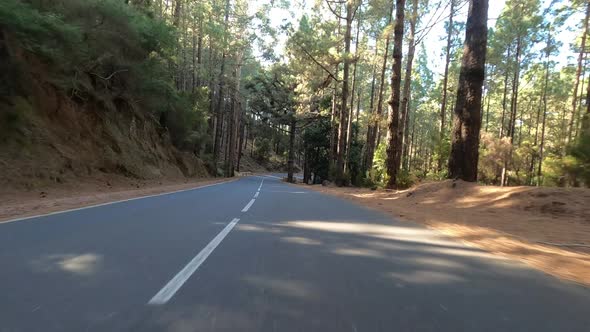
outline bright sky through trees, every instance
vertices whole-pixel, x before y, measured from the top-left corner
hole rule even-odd
[[[288,37],[285,32],[280,31],[280,27],[288,23],[290,23],[296,26],[303,15],[309,13],[313,10],[314,1],[298,0],[287,0],[279,5],[277,1],[272,1],[274,7],[270,10],[269,17],[271,26],[279,31],[276,41],[276,46],[274,49],[277,55],[283,55],[286,41]],[[437,22],[432,28],[419,47],[425,47],[429,60],[430,69],[436,74],[442,75],[443,71],[444,53],[440,50],[444,50],[446,32],[445,25],[447,15],[445,10],[441,17],[437,13],[433,19],[433,13],[431,13],[424,18],[424,22],[434,21]],[[581,19],[582,14],[578,13],[573,15],[571,20],[566,23],[560,34],[560,39],[565,41],[574,40],[577,32],[575,27]],[[505,5],[506,0],[494,0],[489,2],[488,23],[489,28],[493,28]],[[560,50],[559,54],[555,56],[555,60],[562,66],[575,63],[576,54],[572,52],[568,44],[564,44]],[[251,14],[259,10],[261,6],[270,4],[271,0],[251,1],[249,9]],[[464,22],[467,15],[467,3],[464,3],[456,15],[460,22]],[[543,6],[546,7],[550,4],[551,0],[543,0]],[[465,31],[461,31],[461,40]],[[327,12],[325,14],[329,16],[332,14]],[[431,3],[439,2],[436,0]],[[267,36],[267,42],[270,42]]]

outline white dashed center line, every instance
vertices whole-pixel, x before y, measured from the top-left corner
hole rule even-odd
[[[203,249],[173,278],[147,303],[151,305],[161,305],[167,303],[190,277],[201,265],[213,251],[222,241],[238,222],[241,219],[235,218],[212,240],[211,240],[207,246]]]
[[[227,235],[239,221],[241,219],[235,218],[212,240],[207,245],[204,249],[203,249],[175,276],[151,299],[149,300],[148,304],[153,305],[161,305],[167,303],[190,277],[195,272]],[[253,198],[249,202],[240,212],[247,212],[254,203],[260,193],[264,180],[263,178]]]

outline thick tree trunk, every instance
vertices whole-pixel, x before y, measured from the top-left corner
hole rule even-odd
[[[485,64],[487,40],[487,24],[488,0],[471,0],[466,25],[466,33],[463,56],[457,92],[457,98],[454,110],[453,130],[451,152],[449,163],[449,178],[459,178],[463,180],[473,182],[477,180],[477,171],[479,152],[479,142],[482,88],[485,72]]]
[[[388,177],[387,188],[395,188],[397,185],[397,177],[400,163],[399,146],[401,143],[401,138],[399,134],[400,118],[400,100],[402,52],[404,30],[405,0],[396,0],[396,18],[394,28],[394,41],[392,70],[392,74],[390,80],[390,97],[388,101],[389,108],[388,121],[388,130],[387,134],[388,142],[387,149],[386,168]]]
[[[448,90],[447,92],[448,78],[449,66],[450,62],[452,38],[453,30],[453,22],[455,6],[455,0],[450,0],[450,12],[447,30],[447,39],[444,74],[440,114],[439,141],[439,147],[442,147],[442,142],[444,141],[445,133],[446,110],[447,98]],[[439,172],[442,171],[443,161],[442,151],[439,151],[439,157],[437,163],[437,169]]]

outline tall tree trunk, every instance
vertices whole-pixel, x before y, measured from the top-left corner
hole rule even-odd
[[[399,151],[398,147],[401,143],[401,138],[399,134],[400,118],[400,100],[402,52],[404,30],[405,0],[396,0],[396,18],[394,28],[394,41],[392,70],[392,74],[390,80],[390,97],[388,101],[389,108],[387,137],[388,139],[386,165],[387,174],[389,178],[386,185],[388,189],[397,187],[397,175],[399,169],[400,159]]]
[[[224,81],[226,53],[226,39],[230,5],[230,0],[226,0],[225,9],[223,40],[223,44],[222,45],[223,49],[218,82],[219,88],[218,98],[215,111],[216,125],[214,140],[214,145],[213,156],[214,164],[216,164],[218,160],[221,149],[221,143],[223,123],[223,114],[222,109],[224,94]]]
[[[573,135],[574,139],[579,136],[580,132],[580,127],[582,122],[582,118],[584,114],[582,110],[582,104],[581,99],[582,101],[585,97],[585,92],[584,92],[586,88],[585,86],[586,82],[585,72],[583,72],[582,75],[582,79],[581,90],[579,98],[580,98],[580,102],[578,104],[578,109],[576,110],[577,114],[576,124],[574,125],[574,129],[575,131]],[[584,63],[586,63],[586,59],[584,59]]]
[[[490,109],[491,95],[490,90],[488,90],[487,93],[488,94],[487,101],[486,111],[485,120],[485,132],[488,132],[489,118]]]
[[[357,21],[356,30],[356,45],[354,51],[354,68],[352,72],[352,87],[350,95],[350,111],[348,117],[348,124],[346,132],[346,146],[344,168],[344,172],[348,172],[348,164],[350,160],[350,146],[352,139],[352,121],[354,113],[354,93],[356,88],[356,78],[357,62],[359,43],[359,38],[361,27],[361,23],[360,12],[359,17]]]
[[[288,163],[287,162],[288,169],[288,174],[287,181],[293,184],[294,180],[294,152],[295,148],[296,126],[296,119],[295,115],[291,115],[291,119],[289,135],[289,140]]]
[[[515,69],[513,74],[512,85],[511,101],[510,110],[510,116],[508,130],[508,136],[510,139],[510,151],[507,160],[505,158],[502,173],[501,187],[508,185],[508,179],[509,162],[514,158],[512,158],[514,147],[515,128],[517,115],[518,102],[519,82],[520,74],[521,48],[522,38],[519,34],[516,39],[516,60]]]
[[[581,73],[583,68],[583,61],[585,53],[586,38],[588,33],[588,24],[590,16],[590,2],[586,2],[586,12],[585,17],[583,23],[583,35],[582,35],[580,51],[578,57],[576,73],[576,78],[573,91],[572,102],[572,112],[569,123],[567,135],[568,143],[572,141],[573,135],[574,120],[576,116],[577,108],[577,101],[578,91]]]
[[[196,88],[196,84],[197,52],[197,42],[196,25],[195,21],[193,21],[192,30],[192,60],[191,81],[191,89],[192,93],[195,93]]]
[[[450,0],[450,12],[447,30],[447,40],[445,62],[444,74],[442,92],[442,96],[440,114],[439,141],[439,157],[437,163],[437,171],[442,171],[443,162],[442,149],[442,144],[444,140],[445,134],[445,128],[447,96],[448,92],[447,90],[448,80],[448,76],[451,52],[452,39],[453,29],[453,24],[455,5],[455,0]]]
[[[506,103],[507,101],[508,82],[509,78],[509,68],[507,62],[506,64],[504,76],[504,85],[502,103],[502,112],[500,124],[499,138],[503,138],[505,133],[504,129],[505,117],[507,109]],[[510,59],[511,51],[509,47],[506,59]]]
[[[513,143],[515,134],[515,129],[517,114],[518,100],[520,69],[522,38],[521,36],[517,36],[516,41],[516,66],[513,77],[512,84],[512,88],[511,105],[510,109],[511,113],[510,118],[508,135],[510,138],[511,145]]]
[[[241,107],[240,106],[239,125],[239,135],[238,148],[237,157],[236,172],[240,172],[241,159],[243,151],[243,145],[245,149],[245,145],[244,143],[247,139],[245,135],[246,135],[246,128],[244,118],[244,113]]]
[[[356,87],[357,75],[357,62],[359,43],[359,38],[361,22],[360,13],[359,14],[357,22],[356,36],[355,41],[356,41],[355,52],[354,58],[355,58],[354,64],[351,93],[350,104],[350,110],[348,118],[347,127],[346,145],[345,154],[345,158],[344,171],[347,173],[350,156],[350,150],[352,134],[352,127],[354,104],[355,91]]]
[[[590,82],[587,86],[586,103],[586,111],[584,116],[582,120],[582,123],[580,131],[580,136],[585,135],[590,135]]]
[[[353,5],[352,0],[348,0],[346,7],[346,25],[344,39],[344,45],[345,45],[343,61],[343,74],[340,113],[338,139],[337,170],[338,174],[342,175],[344,171],[345,155],[347,131],[347,122],[349,114],[348,107],[349,83],[350,55],[351,35],[353,16]]]
[[[226,177],[233,177],[236,158],[238,129],[241,110],[240,95],[239,96],[242,64],[242,54],[240,51],[235,59],[237,63],[234,75],[235,83],[233,98],[233,105],[228,122],[229,124],[228,133],[229,137],[228,144],[228,157],[226,163],[225,173]]]
[[[537,172],[537,186],[541,185],[542,175],[542,165],[544,152],[545,138],[546,123],[547,113],[547,92],[549,77],[549,58],[550,54],[551,36],[549,32],[547,39],[546,51],[545,70],[545,74],[542,99],[543,101],[543,114],[541,134],[539,152],[539,158]]]
[[[449,161],[449,178],[459,178],[463,180],[473,182],[477,180],[477,171],[479,152],[479,140],[481,108],[482,85],[484,80],[487,37],[488,0],[471,0],[466,25],[466,34],[454,113],[451,153]]]
[[[368,157],[369,153],[368,148],[369,150],[369,143],[372,136],[371,131],[375,128],[372,124],[372,120],[374,112],[374,98],[375,94],[376,74],[376,66],[374,63],[373,68],[370,93],[369,104],[369,112],[367,120],[368,125],[367,128],[367,136],[366,143],[364,148],[363,159],[362,171],[364,176],[367,176],[367,171],[373,166],[369,162]],[[375,59],[377,55],[377,46],[375,46]]]
[[[404,155],[403,153],[406,148],[407,144],[406,134],[407,130],[409,108],[411,95],[412,68],[415,51],[415,31],[418,12],[418,0],[412,0],[412,14],[410,20],[410,32],[408,42],[409,45],[406,63],[406,67],[404,79],[403,96],[400,107],[401,111],[400,122],[398,130],[399,143],[396,147],[398,151],[397,152],[401,159]]]
[[[195,69],[196,75],[196,79],[195,86],[200,87],[202,83],[201,82],[201,77],[202,55],[203,33],[203,23],[201,18],[199,21],[199,31],[197,41],[197,65]]]
[[[179,27],[180,20],[182,8],[183,0],[176,0],[175,3],[173,18],[173,24],[175,27]]]
[[[387,68],[387,64],[391,35],[392,34],[388,33],[385,42],[385,48],[380,76],[380,81],[377,99],[376,109],[372,117],[370,117],[368,122],[369,126],[367,132],[367,140],[366,157],[367,169],[370,170],[372,166],[373,162],[375,149],[378,144],[376,141],[379,136],[379,132],[382,112],[383,104],[383,95],[385,84],[385,73]],[[392,6],[387,26],[389,27],[393,20],[393,6]]]

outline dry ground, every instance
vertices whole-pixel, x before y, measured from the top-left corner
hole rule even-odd
[[[67,183],[44,188],[26,191],[15,189],[11,190],[5,189],[0,191],[0,223],[9,219],[30,216],[103,203],[156,194],[198,187],[204,185],[227,181],[227,178],[195,178],[187,179],[183,178],[163,180],[135,180],[120,176],[111,176],[107,179],[89,179],[74,183]]]
[[[503,256],[521,260],[534,267],[558,277],[590,286],[590,189],[568,188],[507,187],[483,186],[465,182],[448,180],[440,182],[425,183],[410,189],[401,191],[393,191],[315,186],[309,186],[315,190],[352,200],[366,206],[383,211],[398,219],[418,222],[449,235],[460,239],[466,243]]]

